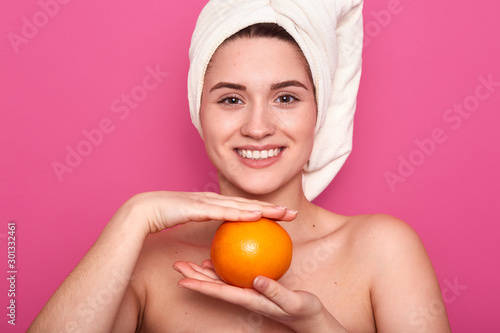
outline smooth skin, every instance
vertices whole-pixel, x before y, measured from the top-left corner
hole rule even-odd
[[[272,38],[239,38],[225,44],[216,51],[206,74],[201,109],[203,137],[208,155],[218,171],[220,194],[208,193],[153,192],[140,194],[127,201],[112,218],[87,254],[54,294],[30,327],[29,332],[65,331],[110,332],[424,332],[451,332],[433,267],[418,236],[406,223],[387,215],[342,216],[325,210],[308,201],[302,191],[302,171],[312,149],[316,110],[314,91],[303,56],[292,44]],[[293,260],[289,271],[279,281],[257,276],[252,290],[224,284],[215,273],[209,259],[211,239],[223,220],[254,221],[261,217],[276,219],[289,232],[294,244]],[[281,154],[266,160],[244,159],[237,151],[279,148]]]

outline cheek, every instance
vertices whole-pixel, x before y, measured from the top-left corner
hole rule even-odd
[[[201,124],[202,132],[203,133],[202,138],[205,142],[213,140],[214,134],[217,134],[217,124],[218,122],[217,117],[217,113],[212,110],[209,103],[207,103],[202,99],[200,110],[200,120]]]
[[[210,155],[215,147],[217,146],[216,143],[218,140],[218,136],[217,138],[218,131],[215,130],[215,123],[212,118],[208,117],[201,117],[201,121],[202,121],[201,125],[202,129],[202,138],[204,142],[207,153]]]
[[[221,156],[225,150],[225,146],[229,140],[232,132],[230,119],[225,115],[216,109],[212,109],[209,107],[201,109],[201,116],[200,114],[202,133],[202,138],[204,142],[207,153],[211,159]]]
[[[305,144],[304,150],[305,154],[305,159],[308,161],[312,152],[314,141],[315,136],[314,129],[315,129],[314,124],[314,122],[312,128],[307,131],[307,133],[304,133],[304,146]]]
[[[200,111],[200,118],[202,133],[202,139],[204,143],[206,152],[210,159],[212,159],[212,148],[214,145],[214,141],[216,141],[214,137],[213,122],[213,117],[210,117],[211,113],[205,106],[202,99]]]
[[[313,140],[315,130],[316,122],[316,111],[311,109],[312,110],[306,110],[297,114],[296,116],[291,119],[284,121],[287,122],[288,128],[292,129],[296,134],[296,135],[301,137],[301,141],[304,140],[308,141],[308,139]]]
[[[313,147],[315,134],[316,118],[315,109],[313,110],[308,110],[311,112],[306,112],[296,123],[295,129],[297,138],[300,142],[299,142],[303,147],[303,156],[305,160],[309,160],[310,155]]]

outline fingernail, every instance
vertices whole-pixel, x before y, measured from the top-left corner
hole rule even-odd
[[[256,215],[261,215],[262,213],[262,211],[252,211],[249,213]]]
[[[173,266],[172,268],[176,271],[180,273],[180,271],[177,267]]]
[[[259,277],[256,277],[253,282],[253,286],[258,289],[263,288],[265,286],[266,282],[265,280]]]
[[[284,206],[275,206],[272,208],[279,210],[286,210],[286,207]]]
[[[298,212],[297,210],[287,210],[288,212],[295,215],[299,213]]]

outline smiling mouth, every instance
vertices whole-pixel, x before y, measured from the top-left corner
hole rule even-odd
[[[240,149],[236,149],[237,153],[244,158],[257,160],[261,160],[271,158],[276,156],[285,148],[283,147],[279,148],[270,149],[262,150],[256,150]]]

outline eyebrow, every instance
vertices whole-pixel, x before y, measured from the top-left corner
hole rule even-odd
[[[292,86],[297,87],[304,88],[302,89],[308,90],[308,89],[305,85],[298,81],[294,80],[291,80],[287,81],[281,82],[271,85],[271,90],[276,90]],[[244,91],[246,91],[246,86],[239,84],[227,82],[219,82],[210,89],[210,93],[211,92],[218,89],[226,88]]]
[[[292,86],[297,87],[304,88],[302,89],[308,90],[308,89],[305,85],[298,81],[294,80],[289,80],[291,81],[286,81],[274,84],[271,86],[271,90],[276,90]]]
[[[246,87],[243,85],[238,84],[234,83],[226,82],[220,82],[218,83],[210,89],[210,93],[211,92],[218,89],[227,88],[238,90],[246,91]]]

